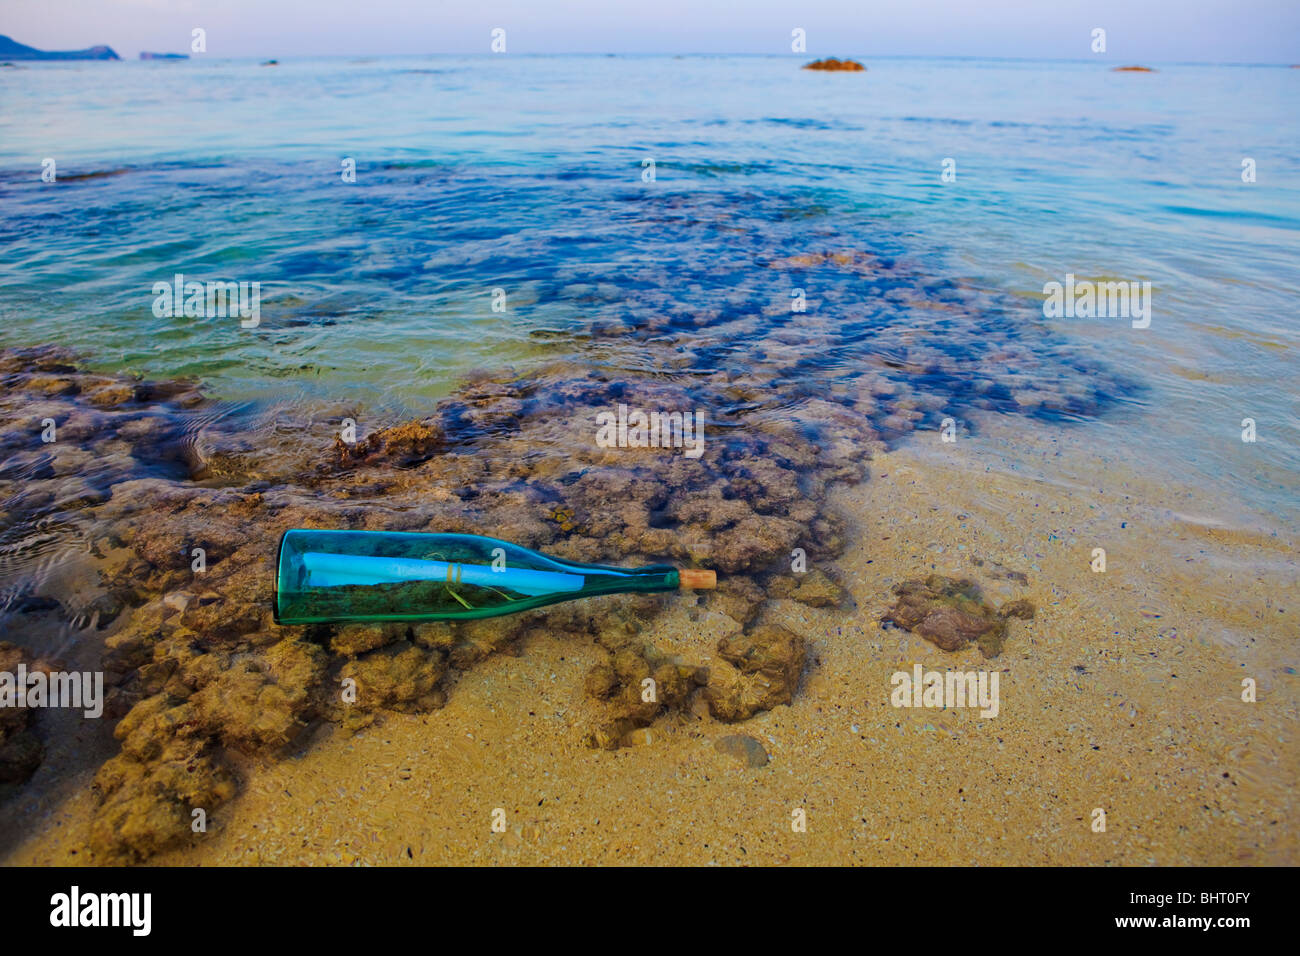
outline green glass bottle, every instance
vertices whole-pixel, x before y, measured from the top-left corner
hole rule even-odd
[[[282,626],[324,623],[479,619],[518,612],[566,600],[619,593],[648,593],[717,586],[714,571],[677,569],[667,564],[627,569],[562,560],[503,540],[466,534],[290,529],[280,540],[273,615]]]

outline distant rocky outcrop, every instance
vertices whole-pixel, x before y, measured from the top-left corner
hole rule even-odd
[[[116,52],[106,45],[98,45],[83,50],[71,51],[43,51],[18,43],[8,36],[0,35],[0,59],[13,60],[121,60]]]
[[[142,51],[139,54],[139,60],[186,60],[190,57],[186,54],[172,53],[162,53]]]
[[[865,71],[866,69],[861,63],[849,59],[841,60],[832,57],[819,60],[804,65],[803,69],[826,71],[847,71],[852,72]]]

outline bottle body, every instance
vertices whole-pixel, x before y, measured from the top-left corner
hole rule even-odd
[[[464,534],[291,529],[280,539],[274,608],[276,622],[287,625],[326,623],[479,619],[518,612],[576,598],[628,592],[648,593],[677,590],[680,583],[678,570],[668,565],[626,569],[562,560],[500,539]]]

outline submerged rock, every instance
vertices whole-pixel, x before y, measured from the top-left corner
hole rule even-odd
[[[611,716],[604,725],[588,733],[585,738],[588,746],[607,749],[647,742],[645,736],[635,737],[633,732],[646,727],[665,714],[688,712],[694,694],[708,682],[708,669],[665,654],[639,638],[635,627],[625,617],[614,627],[596,636],[597,643],[608,652],[608,660],[593,667],[586,676],[583,686],[590,697],[607,703]]]
[[[999,612],[986,603],[977,584],[967,579],[955,579],[939,575],[931,575],[924,580],[910,580],[894,586],[893,591],[898,598],[896,605],[881,619],[915,633],[946,651],[957,651],[975,642],[986,659],[996,658],[1001,652],[1006,632],[1006,619],[1012,616],[1030,620],[1034,614],[1033,605],[1025,599],[1009,602]]]
[[[146,761],[124,752],[106,762],[96,775],[93,786],[101,803],[91,822],[89,844],[98,862],[137,861],[192,837],[196,809],[207,815],[234,796],[238,788],[233,774],[214,758],[211,748],[202,738],[182,733],[172,736],[164,749]]]
[[[356,721],[369,722],[363,716],[385,709],[410,712],[439,708],[445,701],[445,694],[437,687],[446,670],[446,659],[442,653],[402,641],[374,651],[344,665],[339,672],[341,680],[355,681],[355,700],[342,699]]]
[[[318,693],[326,671],[326,655],[318,646],[292,639],[284,639],[263,651],[238,655],[220,672],[212,675],[189,699],[194,708],[194,718],[226,746],[255,752],[276,750],[293,741],[319,711]]]
[[[33,710],[25,706],[15,706],[16,701],[5,701],[5,705],[0,707],[0,784],[22,783],[33,775],[41,763],[44,753],[44,747],[32,727]],[[42,670],[48,673],[49,668],[15,645],[7,642],[0,642],[0,671],[16,677],[19,665],[24,665],[28,671]]]
[[[387,464],[397,467],[409,467],[424,461],[436,454],[443,446],[443,436],[439,428],[426,422],[409,422],[394,427],[383,429],[352,445],[348,445],[340,439],[336,439],[335,450],[338,461],[341,465],[351,465],[361,462],[372,465]]]
[[[1024,620],[1030,620],[1034,619],[1036,612],[1034,605],[1026,599],[1018,599],[1004,604],[997,610],[1000,617],[1007,618],[1015,617]]]
[[[721,738],[715,742],[715,749],[720,752],[737,758],[751,768],[760,768],[768,765],[769,759],[767,751],[757,739],[747,735],[730,735]]]
[[[395,642],[404,638],[408,629],[408,625],[395,623],[391,624],[376,623],[372,624],[350,624],[337,627],[329,640],[330,651],[352,658]]]
[[[703,607],[721,612],[731,618],[741,626],[748,625],[761,610],[767,595],[762,587],[752,577],[732,575],[720,580],[718,590],[700,592],[698,599]]]
[[[810,606],[822,608],[842,606],[847,596],[846,592],[824,572],[819,569],[814,569],[804,574],[772,578],[769,584],[769,596],[777,598],[788,598]]]
[[[778,626],[760,624],[750,633],[726,637],[718,644],[718,652],[724,662],[710,668],[705,694],[710,712],[715,718],[728,722],[744,720],[761,711],[791,702],[805,663],[806,649],[803,637]]]

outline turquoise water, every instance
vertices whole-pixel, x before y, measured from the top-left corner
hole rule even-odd
[[[993,389],[980,410],[1093,429],[1099,443],[1143,448],[1154,474],[1211,485],[1259,510],[1295,514],[1299,439],[1294,305],[1300,288],[1300,69],[1161,65],[1155,74],[1117,74],[1098,64],[906,59],[871,61],[867,74],[809,74],[784,57],[480,57],[234,62],[29,64],[0,70],[0,345],[66,344],[99,368],[199,378],[215,397],[270,402],[339,397],[417,414],[474,368],[529,368],[556,362],[617,373],[688,377],[714,368],[760,369],[775,353],[750,347],[756,330],[787,345],[778,386],[875,363],[920,385],[927,428],[975,387]],[[1042,285],[1067,275],[1152,282],[1154,319],[1146,330],[1119,319],[1043,319]],[[230,318],[156,318],[152,286],[180,272],[193,279],[261,282],[261,326],[249,331]],[[979,321],[919,322],[911,306],[920,293],[975,305]],[[888,274],[791,260],[832,251],[899,266]],[[1064,397],[1047,412],[1013,400],[1025,387],[1052,391],[1059,371]],[[792,287],[805,288],[810,311],[792,317],[788,307]],[[1255,418],[1261,440],[1243,447],[1240,420]],[[1256,160],[1258,182],[1242,183],[1242,158]],[[56,160],[58,183],[40,181],[44,158]],[[343,158],[356,159],[356,183],[340,179]],[[940,181],[943,159],[956,160],[956,182]],[[492,311],[495,288],[506,290],[507,312]],[[644,160],[654,159],[655,181],[643,182]],[[613,322],[627,335],[591,334]]]

